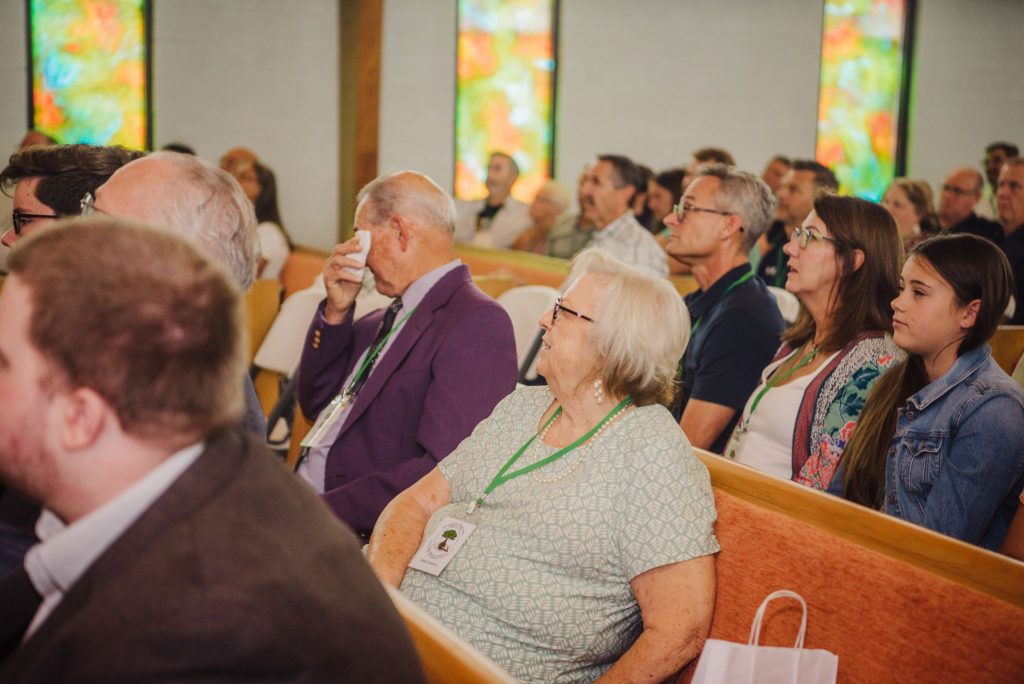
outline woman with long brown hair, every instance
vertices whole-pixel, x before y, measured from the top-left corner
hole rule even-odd
[[[784,333],[782,349],[762,375],[762,381],[749,400],[725,454],[763,471],[821,489],[829,487],[872,384],[898,360],[898,351],[892,341],[889,302],[895,294],[903,250],[897,227],[890,213],[876,204],[858,198],[824,195],[815,200],[813,210],[783,249],[789,258],[786,288],[802,302],[798,320]]]
[[[1024,391],[993,361],[987,342],[999,324],[1014,285],[1007,259],[992,242],[966,233],[928,239],[913,250],[904,267],[899,296],[893,300],[894,342],[909,355],[873,389],[844,459],[842,490],[844,497],[951,536],[992,549],[999,548],[1015,512],[1024,480]]]

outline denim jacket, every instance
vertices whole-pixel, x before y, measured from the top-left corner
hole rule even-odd
[[[1024,391],[994,361],[986,344],[959,357],[948,372],[909,398],[905,407],[898,410],[896,429],[887,455],[884,512],[956,538],[994,550],[999,548],[1017,507],[1024,480]]]

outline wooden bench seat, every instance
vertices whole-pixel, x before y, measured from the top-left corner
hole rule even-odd
[[[711,472],[719,518],[715,529],[722,548],[717,560],[718,589],[711,637],[745,643],[758,605],[773,590],[785,588],[799,592],[808,602],[809,617],[806,648],[824,648],[839,655],[839,682],[1020,682],[1024,667],[1024,564],[816,491],[760,473],[710,454],[699,454]],[[762,630],[762,645],[791,646],[798,627],[800,611],[794,602],[771,603]],[[696,663],[686,669],[679,681],[689,681]]]

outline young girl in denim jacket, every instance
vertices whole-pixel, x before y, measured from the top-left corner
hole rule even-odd
[[[973,235],[959,234],[928,239],[912,251],[902,271],[899,295],[893,301],[894,341],[909,357],[878,381],[862,413],[860,425],[847,447],[842,477],[844,497],[947,535],[991,549],[999,548],[1015,511],[1024,480],[1024,391],[993,361],[987,341],[995,332],[1014,287],[1007,258],[993,243]]]

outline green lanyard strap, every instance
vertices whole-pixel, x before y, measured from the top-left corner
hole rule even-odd
[[[548,428],[563,411],[560,405],[542,427],[540,432],[530,437],[514,454],[497,473],[479,498],[472,502],[469,508],[470,513],[479,505],[483,503],[484,498],[497,488],[507,482],[554,462],[586,442],[628,405],[632,403],[632,399],[627,397],[614,407],[597,425],[571,444],[536,462],[508,473],[508,471],[536,439],[538,435]]]
[[[719,300],[720,303],[731,291],[741,284],[749,280],[755,276],[755,274],[752,269],[729,285],[723,293]],[[691,335],[697,331],[703,320],[703,314],[693,325],[691,331]]]
[[[753,400],[750,411],[750,417],[755,412],[759,403],[765,394],[772,389],[790,378],[793,374],[813,361],[816,356],[818,351],[816,346],[812,346],[809,352],[799,359],[800,360],[784,373],[777,377],[773,375],[766,380],[765,385],[758,393]]]
[[[413,313],[416,310],[414,306],[384,337],[379,343],[369,350],[349,385],[345,390],[345,393],[352,394],[352,388],[357,387],[361,377],[366,373],[368,368],[373,364],[385,345],[392,335],[398,331]]]

